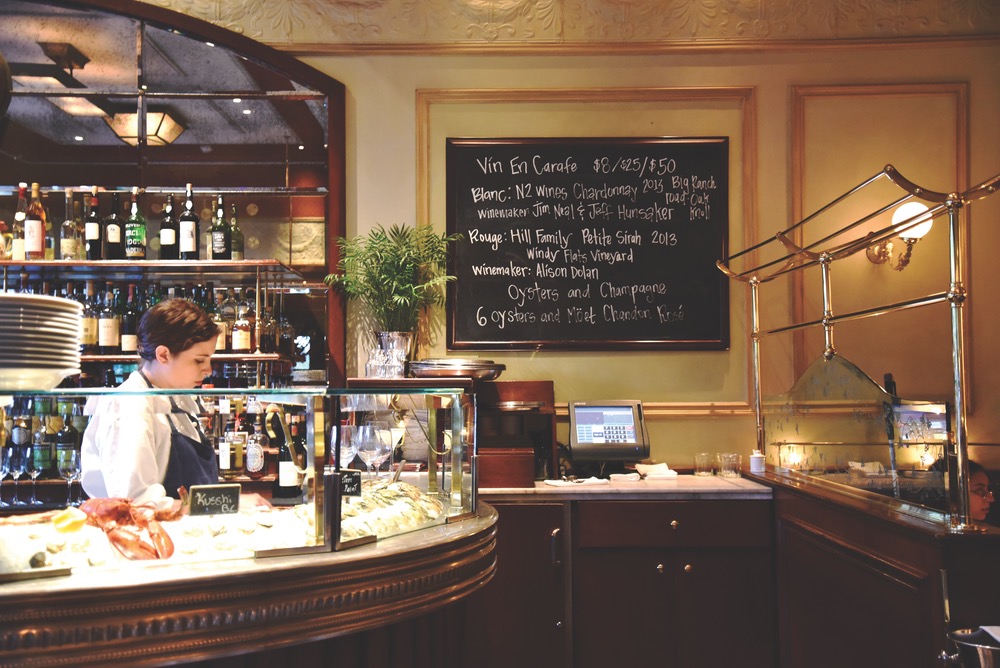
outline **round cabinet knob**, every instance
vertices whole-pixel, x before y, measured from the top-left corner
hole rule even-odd
[[[563,622],[561,621],[557,621],[555,625],[556,628],[558,629],[562,629],[563,625]]]
[[[673,520],[672,522],[671,520],[670,527],[674,530],[675,530],[679,527],[679,523],[677,520]]]
[[[657,572],[662,574],[663,572],[664,574],[665,569],[664,565],[661,563],[656,566],[656,568]]]
[[[690,564],[686,564],[683,568],[683,569],[685,573],[689,573],[693,572],[693,566]]]

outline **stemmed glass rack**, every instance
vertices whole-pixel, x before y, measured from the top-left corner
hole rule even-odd
[[[956,512],[950,527],[954,533],[979,530],[970,516],[968,443],[966,428],[966,362],[964,318],[968,292],[963,279],[967,253],[961,214],[965,207],[1000,190],[1000,173],[964,192],[943,193],[922,188],[903,176],[889,163],[880,171],[785,230],[725,258],[717,263],[718,268],[731,279],[748,284],[751,291],[751,328],[752,368],[757,447],[762,453],[766,446],[761,390],[760,339],[764,336],[818,326],[823,326],[825,343],[823,355],[828,361],[835,356],[834,325],[840,322],[882,315],[900,310],[942,303],[950,304],[954,394],[953,401],[954,413],[953,428],[957,467],[957,489],[953,490],[951,506]],[[915,298],[842,314],[835,314],[832,305],[830,268],[832,263],[865,251],[874,244],[884,243],[926,221],[946,216],[949,224],[950,283],[947,290]],[[759,295],[761,286],[781,276],[816,266],[820,267],[822,283],[823,315],[821,319],[799,322],[762,332],[759,316]],[[875,197],[880,203],[875,209],[808,244],[797,242],[807,227],[816,225],[818,219],[848,201],[858,202],[862,193],[871,196],[875,191],[874,185],[887,181],[894,187],[888,201]],[[897,207],[910,200],[921,200],[929,204],[929,210],[864,234],[858,229],[874,224]],[[776,249],[779,257],[756,264],[756,259],[762,251]],[[733,269],[736,259],[750,267]]]

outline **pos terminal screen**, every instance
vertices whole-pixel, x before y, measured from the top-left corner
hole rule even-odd
[[[631,405],[623,406],[575,406],[575,442],[579,444],[591,444],[624,443],[633,444],[637,442],[635,418]]]

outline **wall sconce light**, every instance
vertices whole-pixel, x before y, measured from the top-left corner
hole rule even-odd
[[[909,264],[912,254],[913,246],[930,231],[933,224],[932,215],[921,215],[928,213],[928,207],[922,203],[910,201],[903,204],[894,211],[892,218],[892,225],[896,226],[902,223],[909,223],[908,227],[901,231],[898,236],[906,245],[905,251],[893,259],[894,243],[890,240],[877,242],[869,246],[866,251],[868,259],[875,264],[887,263],[894,270],[901,271]]]
[[[184,126],[165,111],[146,111],[146,143],[150,146],[163,146],[171,143],[185,130]],[[124,112],[105,117],[105,121],[118,137],[131,146],[137,146],[139,141],[138,121],[139,113],[131,112]]]

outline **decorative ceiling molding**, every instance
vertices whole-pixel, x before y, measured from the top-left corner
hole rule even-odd
[[[1000,38],[1000,3],[990,0],[334,0],[142,0],[149,3],[194,16],[284,50],[313,53],[419,52],[480,53],[641,53],[698,49],[767,48],[812,45],[918,43]]]

